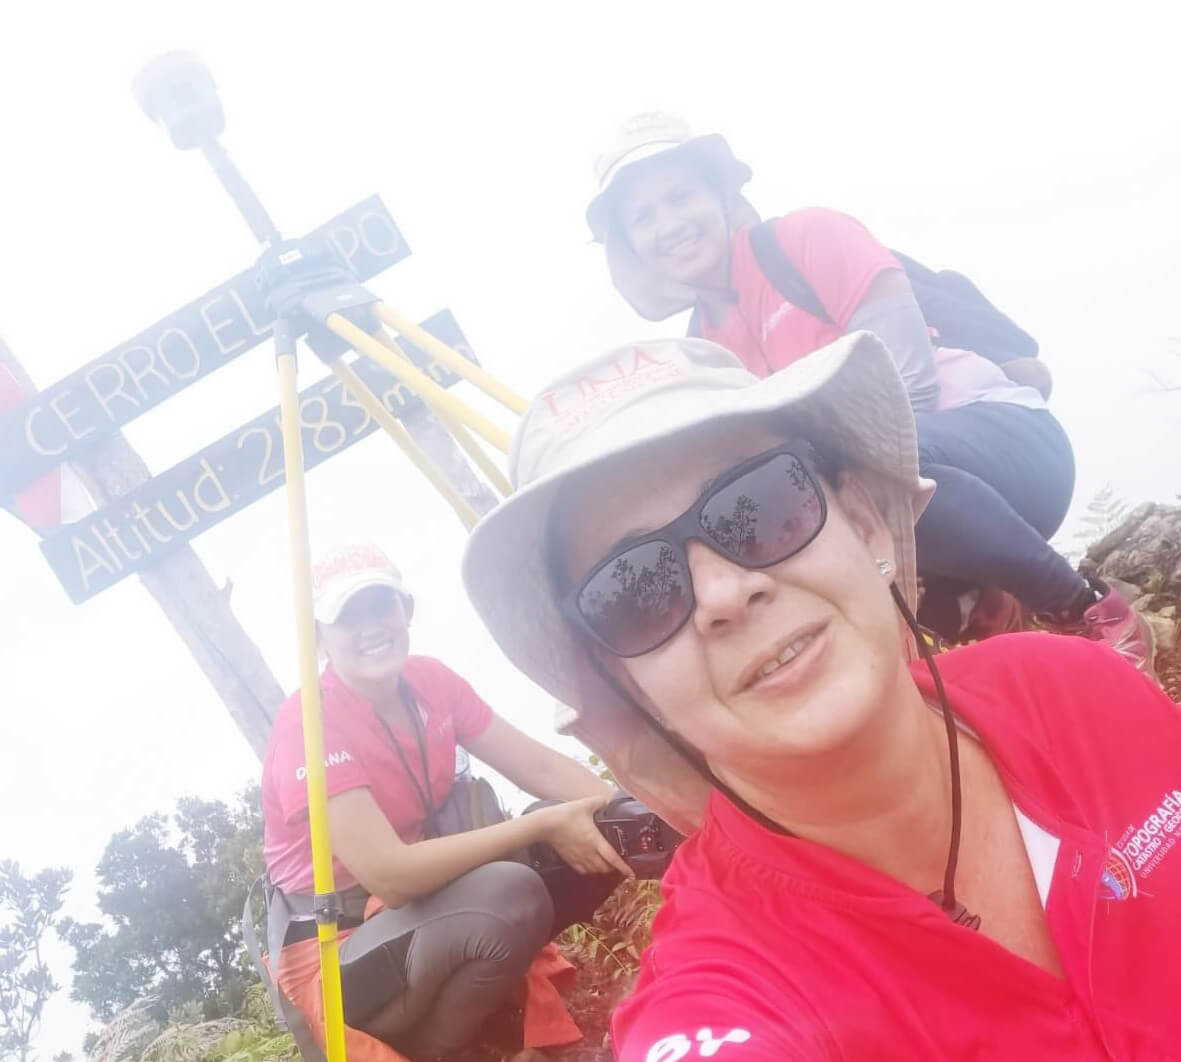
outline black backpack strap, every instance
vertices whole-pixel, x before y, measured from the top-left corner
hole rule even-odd
[[[771,284],[788,302],[827,323],[834,323],[815,292],[801,272],[784,251],[776,233],[777,218],[760,223],[749,230],[750,243],[755,259],[764,275]]]
[[[892,251],[903,265],[916,300],[928,325],[937,330],[940,346],[970,350],[998,364],[1019,358],[1033,358],[1039,355],[1038,341],[994,305],[968,277],[950,270],[935,271],[912,258],[897,251]]]
[[[998,364],[1018,358],[1032,358],[1038,355],[1038,342],[993,305],[967,277],[949,270],[935,271],[906,255],[892,251],[904,269],[919,307],[927,324],[936,330],[941,345],[971,350]],[[784,251],[776,232],[777,218],[755,225],[749,232],[752,252],[764,276],[787,301],[827,323],[834,322],[800,270]]]
[[[243,942],[270,997],[277,1025],[291,1034],[305,1062],[324,1062],[325,1054],[316,1041],[303,1015],[287,997],[278,984],[279,951],[272,950],[273,943],[269,943],[265,960],[256,929],[252,901],[260,885],[264,902],[264,923],[272,931],[270,906],[273,901],[275,889],[264,874],[259,876],[252,884],[246,896],[241,923]],[[268,936],[279,941],[279,950],[286,928],[285,924],[282,932],[268,932]],[[268,967],[267,958],[274,966]]]

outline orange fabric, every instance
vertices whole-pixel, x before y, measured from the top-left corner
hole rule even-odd
[[[282,990],[304,1016],[318,1043],[324,1046],[323,1009],[318,940],[311,939],[286,946],[281,953],[279,985]],[[347,1025],[345,1025],[345,1042],[349,1062],[411,1062],[407,1058],[382,1041]],[[340,933],[341,942],[348,938],[350,931]]]
[[[575,970],[552,943],[546,945],[537,955],[526,973],[523,1047],[557,1046],[577,1041],[583,1034],[566,1007],[556,984],[559,978],[567,982],[573,979],[567,976]],[[379,899],[371,895],[367,902],[364,914],[366,920],[374,916],[387,906]]]
[[[526,974],[525,990],[523,1047],[541,1047],[562,1045],[578,1041],[583,1034],[566,1007],[558,988],[559,983],[566,985],[572,981],[575,969],[551,942],[538,953]],[[306,1019],[318,1042],[323,1043],[323,1005],[320,974],[318,940],[312,939],[286,946],[281,953],[279,986]],[[346,1046],[350,1062],[408,1062],[405,1057],[384,1042],[346,1025]],[[365,918],[370,919],[387,906],[376,897],[370,896],[365,908]],[[352,934],[350,929],[339,934],[341,944]]]
[[[559,992],[559,981],[566,983],[573,981],[575,968],[551,942],[536,956],[526,975],[526,996],[524,1010],[524,1024],[523,1047],[557,1046],[574,1042],[582,1038],[583,1033],[570,1014]]]
[[[523,1047],[557,1046],[578,1041],[583,1034],[566,1007],[558,988],[558,982],[571,982],[574,969],[553,944],[548,944],[535,958],[526,975]],[[283,949],[280,968],[279,986],[306,1019],[317,1041],[323,1046],[323,1003],[320,977],[318,940],[313,939],[290,945]],[[384,1042],[346,1025],[345,1030],[346,1046],[350,1062],[408,1062],[405,1057]],[[348,930],[340,935],[341,942],[349,936]]]

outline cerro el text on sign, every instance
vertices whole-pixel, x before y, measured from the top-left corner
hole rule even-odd
[[[269,335],[273,324],[252,270],[244,271],[29,399],[0,419],[0,495],[14,493],[56,465],[84,454],[133,419],[251,349]],[[329,239],[362,281],[403,260],[410,252],[394,221],[376,195],[360,203],[315,230],[308,239]]]
[[[172,551],[285,483],[279,409],[275,408],[258,417],[85,518],[64,527],[41,543],[41,548],[70,597],[78,604],[131,574],[155,564]],[[332,374],[300,392],[300,413],[305,467],[312,468],[364,438],[376,429],[377,423]],[[421,408],[421,401],[413,391],[377,365],[363,358],[352,363],[355,371],[396,417],[402,418]],[[421,323],[428,331],[475,361],[453,316],[446,310]],[[451,387],[459,378],[407,341],[402,349],[441,386]]]

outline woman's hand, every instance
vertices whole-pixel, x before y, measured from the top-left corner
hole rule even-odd
[[[550,844],[564,861],[581,874],[607,873],[617,871],[626,877],[634,877],[632,870],[601,834],[593,818],[594,813],[608,802],[610,795],[580,799],[540,809],[525,816],[526,820],[536,817],[542,819],[542,838]]]

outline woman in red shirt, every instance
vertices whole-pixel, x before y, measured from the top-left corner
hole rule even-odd
[[[469,595],[501,648],[529,676],[579,712],[578,732],[641,799],[689,832],[664,880],[665,897],[635,994],[614,1015],[614,1042],[619,1062],[784,1062],[795,1059],[1157,1060],[1181,1057],[1181,948],[1181,714],[1156,685],[1103,644],[1040,633],[1000,636],[914,664],[914,521],[927,499],[905,387],[881,342],[860,332],[759,381],[719,346],[697,339],[643,342],[607,354],[558,380],[530,406],[513,447],[516,493],[475,528],[463,568]]]
[[[1041,363],[1023,358],[1012,375],[974,352],[940,347],[933,341],[899,260],[852,217],[819,207],[794,211],[775,221],[772,238],[814,294],[812,309],[789,302],[762,270],[752,247],[751,226],[759,219],[740,192],[751,174],[718,135],[693,138],[683,123],[658,114],[632,118],[597,164],[600,190],[586,213],[593,233],[604,244],[614,284],[639,313],[656,321],[693,306],[697,332],[734,352],[755,375],[769,375],[850,331],[871,330],[887,345],[905,383],[916,418],[921,470],[940,486],[916,530],[921,567],[930,592],[924,604],[924,621],[951,639],[979,637],[1023,625],[1019,603],[1054,629],[1106,641],[1151,674],[1151,631],[1117,591],[1085,578],[1047,544],[1066,514],[1075,482],[1071,443],[1036,388],[1023,382]]]
[[[364,545],[341,548],[321,559],[312,570],[319,645],[328,663],[321,680],[328,814],[337,887],[347,900],[341,924],[341,977],[351,1059],[384,1059],[389,1052],[374,1049],[374,1038],[415,1059],[429,1059],[462,1046],[515,988],[556,928],[554,903],[539,874],[514,858],[529,844],[545,841],[588,880],[582,901],[592,910],[630,869],[601,836],[592,815],[615,791],[585,768],[525,735],[495,714],[464,680],[436,659],[409,655],[409,623],[414,606],[396,568],[380,550]],[[280,892],[273,905],[313,893],[301,704],[298,692],[284,703],[275,721],[263,769],[264,851],[269,880]],[[459,745],[528,792],[555,803],[510,821],[440,837],[441,824],[455,776]],[[318,1031],[322,1022],[314,919],[309,908],[286,931],[279,967],[279,985]]]

